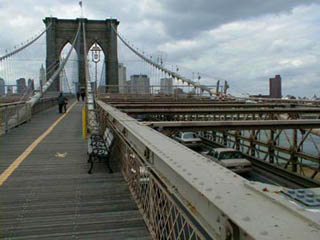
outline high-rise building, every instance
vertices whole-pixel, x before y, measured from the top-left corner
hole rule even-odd
[[[42,64],[40,69],[39,80],[40,87],[42,90],[42,88],[46,82],[46,75],[45,70],[43,66],[43,64]]]
[[[120,63],[118,65],[118,71],[119,87],[119,93],[124,94],[122,93],[126,93],[126,66],[125,68],[124,64]]]
[[[13,93],[13,86],[11,85],[9,86],[7,86],[7,95],[12,95]]]
[[[32,79],[28,79],[28,93],[33,93],[34,89],[34,80]]]
[[[0,78],[0,95],[5,95],[5,82],[3,78]]]
[[[74,85],[75,93],[79,92],[80,94],[79,83],[78,82],[74,82]]]
[[[160,93],[163,94],[172,95],[173,93],[173,79],[171,78],[162,78],[160,81]]]
[[[148,76],[146,75],[138,74],[140,75],[131,75],[130,77],[130,81],[128,81],[128,83],[129,93],[136,94],[150,94],[150,80]]]
[[[26,82],[25,78],[21,78],[16,80],[17,84],[17,93],[20,94],[24,94],[27,88],[26,86]]]
[[[281,98],[282,96],[281,82],[281,78],[280,75],[276,75],[275,78],[270,78],[269,81],[269,86],[270,98]]]

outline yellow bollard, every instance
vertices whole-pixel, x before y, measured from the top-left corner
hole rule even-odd
[[[83,139],[86,140],[87,140],[87,119],[86,110],[84,107],[82,110],[82,131]]]

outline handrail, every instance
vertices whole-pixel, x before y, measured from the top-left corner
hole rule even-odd
[[[147,187],[148,179],[144,176],[148,172],[154,172],[172,197],[197,220],[197,225],[202,227],[214,239],[242,239],[238,236],[250,235],[250,239],[278,239],[280,235],[282,239],[298,239],[303,238],[316,239],[320,225],[317,206],[316,211],[309,211],[307,206],[294,204],[281,192],[288,190],[281,187],[260,183],[251,182],[196,153],[177,143],[173,140],[143,125],[124,113],[103,102],[98,100],[97,105],[105,122],[121,137],[128,146],[121,146],[124,150],[125,164],[130,165],[123,170],[125,174],[130,173],[132,177],[128,179],[130,186],[138,187],[139,182],[145,182]],[[156,200],[158,192],[148,191],[146,199]],[[137,158],[141,159],[144,165],[139,168],[133,168],[137,165]],[[130,146],[135,152],[131,154],[127,150]],[[275,218],[272,213],[277,213]],[[145,216],[148,217],[148,209]],[[164,219],[160,215],[158,219]],[[141,194],[138,189],[137,195]],[[172,227],[168,225],[163,228]],[[290,230],[286,227],[290,225]]]

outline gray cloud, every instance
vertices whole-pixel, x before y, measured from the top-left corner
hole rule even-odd
[[[267,1],[253,0],[188,0],[164,0],[160,1],[152,0],[137,1],[121,0],[100,1],[83,1],[85,16],[90,19],[105,19],[111,16],[120,20],[119,31],[137,47],[153,55],[157,52],[164,52],[167,66],[178,65],[189,77],[194,72],[201,72],[204,83],[215,84],[215,78],[226,79],[230,82],[232,88],[242,92],[260,93],[268,93],[267,79],[276,74],[282,74],[284,81],[284,92],[300,95],[311,95],[316,88],[319,77],[317,62],[319,62],[319,13],[320,7],[317,0],[271,0]],[[0,32],[0,56],[7,49],[19,44],[44,28],[42,19],[50,15],[60,18],[75,18],[80,16],[80,9],[77,1],[58,0],[54,1],[33,0],[15,1],[4,0],[0,2],[1,27]],[[304,88],[298,89],[294,86],[300,81],[304,83]],[[132,59],[136,58],[131,54],[125,57]],[[38,55],[33,53],[32,58]]]
[[[175,38],[192,38],[202,31],[212,29],[229,22],[249,19],[252,18],[267,14],[276,14],[291,11],[295,6],[304,4],[316,3],[316,0],[304,0],[303,2],[299,0],[264,1],[256,0],[226,0],[222,1],[202,0],[174,0],[176,1],[168,0],[162,1],[163,11],[164,14],[157,17],[164,22],[169,34]]]

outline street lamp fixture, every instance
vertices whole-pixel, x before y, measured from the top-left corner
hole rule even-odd
[[[95,64],[95,91],[98,89],[96,89],[97,87],[97,63],[101,62],[100,61],[100,52],[102,51],[100,47],[95,43],[91,50],[92,54],[92,62],[96,63]]]

